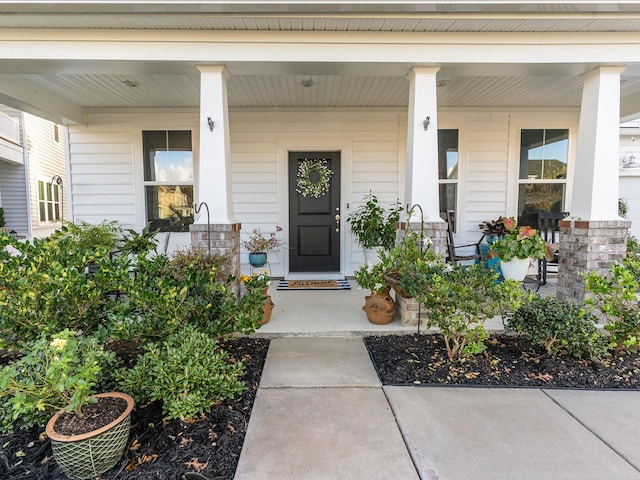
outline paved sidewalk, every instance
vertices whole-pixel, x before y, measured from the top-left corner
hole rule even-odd
[[[236,475],[235,480],[294,480],[374,479],[424,480],[487,479],[495,480],[546,479],[586,480],[640,479],[640,392],[615,392],[501,388],[406,387],[381,387],[361,337],[285,337],[272,340]]]

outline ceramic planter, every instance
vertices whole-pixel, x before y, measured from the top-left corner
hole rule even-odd
[[[394,319],[395,303],[389,295],[389,289],[385,292],[378,294],[372,292],[371,295],[365,297],[365,304],[362,308],[365,312],[369,321],[374,324],[381,325],[390,323]]]
[[[512,279],[520,281],[524,280],[528,271],[531,262],[531,258],[520,259],[515,257],[510,261],[506,262],[501,259],[500,263],[502,274],[505,279]]]
[[[254,267],[255,268],[259,268],[264,266],[267,262],[267,253],[261,252],[258,252],[254,253],[249,253],[249,257],[248,258],[250,265]]]
[[[269,322],[273,309],[275,305],[272,300],[271,296],[268,293],[268,286],[263,289],[264,298],[263,307],[263,317],[259,323],[259,325],[263,325]]]
[[[96,394],[96,398],[114,397],[124,399],[127,403],[127,408],[116,420],[96,430],[78,435],[62,435],[55,432],[54,427],[57,420],[64,413],[64,409],[54,415],[49,421],[46,427],[46,434],[50,438],[53,452],[55,459],[67,476],[73,479],[85,479],[94,478],[113,467],[122,456],[125,447],[129,436],[130,424],[130,415],[134,405],[133,397],[119,392]]]
[[[365,263],[372,265],[377,264],[379,261],[378,252],[383,249],[382,245],[370,248],[363,248],[364,256]]]

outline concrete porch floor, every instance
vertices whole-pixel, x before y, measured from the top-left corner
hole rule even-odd
[[[350,279],[351,290],[277,290],[278,281],[274,280],[268,290],[275,305],[269,322],[259,328],[254,335],[264,337],[295,336],[354,336],[396,334],[407,334],[417,332],[417,327],[405,327],[397,319],[386,325],[375,325],[369,322],[362,308],[364,304],[364,297],[369,294],[369,290],[361,289],[353,279]],[[503,323],[499,316],[485,321],[485,328],[492,332],[503,330]],[[556,279],[551,277],[546,285],[541,287],[538,293],[546,295],[555,293]]]

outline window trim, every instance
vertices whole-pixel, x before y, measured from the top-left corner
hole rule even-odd
[[[545,113],[537,112],[513,114],[511,117],[509,159],[507,181],[506,215],[518,217],[518,196],[521,183],[565,183],[564,211],[569,211],[571,203],[573,181],[575,172],[577,136],[578,130],[579,112],[567,112]],[[568,129],[568,155],[567,176],[564,180],[531,180],[519,179],[521,131],[528,129]]]
[[[139,189],[140,205],[136,209],[137,216],[136,226],[140,229],[147,225],[149,221],[147,207],[146,187],[151,187],[168,185],[183,186],[190,186],[193,190],[193,199],[195,203],[197,197],[196,188],[197,183],[196,181],[198,169],[196,151],[197,151],[196,134],[197,130],[194,125],[168,126],[165,125],[161,126],[145,126],[139,128],[135,146],[138,157],[136,171],[137,175],[133,178],[136,182],[136,189]],[[144,162],[146,161],[144,149],[143,133],[148,131],[188,131],[191,135],[191,152],[193,165],[193,169],[192,173],[193,177],[191,181],[169,181],[145,180],[145,167]]]
[[[46,179],[43,175],[36,177],[36,217],[38,220],[38,225],[41,226],[50,225],[61,220],[63,214],[61,210],[62,206],[61,197],[62,193],[59,185],[51,182],[51,178]],[[54,206],[53,210],[55,213],[55,205],[57,205],[59,214],[57,218],[49,219],[48,210],[47,206],[49,202]],[[46,196],[51,198],[40,199],[40,185],[41,182],[45,185],[43,190]],[[42,219],[40,213],[40,207],[43,202],[45,203],[45,208],[44,213],[47,218]],[[58,200],[54,201],[54,190],[57,191]]]

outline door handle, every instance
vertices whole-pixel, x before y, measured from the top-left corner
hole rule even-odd
[[[334,218],[335,218],[336,222],[336,232],[339,232],[340,230],[340,214],[336,214]]]

